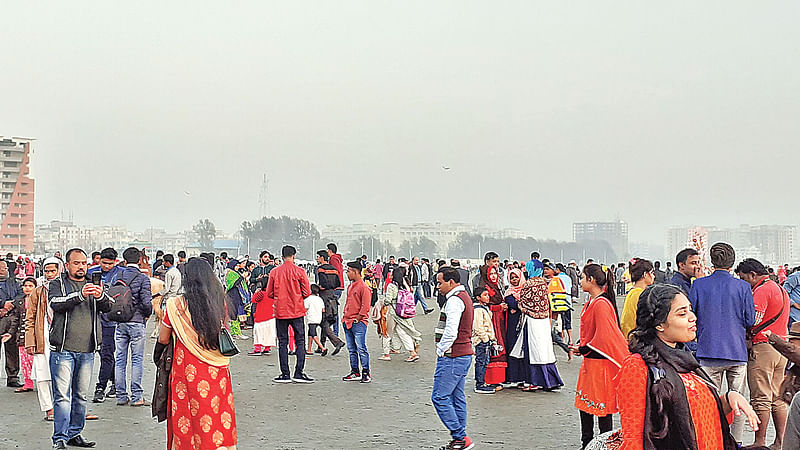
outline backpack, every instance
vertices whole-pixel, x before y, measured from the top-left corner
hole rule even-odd
[[[112,301],[111,309],[107,314],[108,320],[116,322],[129,322],[133,318],[135,311],[135,307],[131,290],[129,286],[130,282],[138,276],[136,273],[130,280],[126,282],[123,277],[114,282],[112,286],[108,289],[107,294],[111,297]]]
[[[397,302],[395,307],[395,311],[398,316],[405,319],[412,318],[416,315],[416,307],[413,295],[409,290],[403,289],[398,289]]]

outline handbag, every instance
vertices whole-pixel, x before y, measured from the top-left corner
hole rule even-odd
[[[222,355],[227,357],[231,357],[236,355],[240,352],[228,330],[224,327],[222,327],[219,334],[219,350]]]

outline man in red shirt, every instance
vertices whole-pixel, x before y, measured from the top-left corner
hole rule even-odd
[[[360,261],[347,262],[347,275],[352,284],[348,285],[346,302],[342,316],[342,322],[345,328],[345,336],[350,358],[351,373],[343,378],[344,381],[359,381],[363,383],[371,382],[369,362],[369,355],[366,345],[366,334],[372,295],[371,289],[363,282],[361,274],[362,266]],[[359,360],[362,369],[359,371]]]
[[[310,285],[305,271],[295,264],[296,249],[291,246],[283,246],[282,251],[283,264],[273,269],[270,274],[265,295],[268,301],[274,302],[281,374],[272,381],[279,383],[312,383],[315,381],[304,373],[305,356],[305,339],[304,318],[306,313],[304,299],[311,295]],[[296,347],[296,363],[294,375],[290,377],[288,361],[288,332],[289,326],[293,329]]]
[[[777,336],[785,337],[788,331],[788,324],[790,309],[789,295],[776,283],[769,278],[769,272],[763,264],[749,257],[740,263],[735,271],[740,278],[750,284],[753,290],[753,297],[756,315],[755,322],[748,335],[753,343],[748,363],[748,382],[752,406],[761,421],[759,428],[755,433],[755,441],[753,446],[765,446],[767,430],[771,414],[777,433],[772,448],[781,448],[787,417],[787,405],[781,398],[780,386],[783,380],[787,361],[775,348],[768,344],[768,340],[763,331],[768,330]]]

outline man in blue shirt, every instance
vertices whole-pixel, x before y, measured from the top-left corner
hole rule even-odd
[[[790,275],[784,283],[783,287],[788,293],[791,301],[790,308],[790,320],[789,327],[794,322],[800,321],[800,271],[796,271]]]
[[[700,257],[698,251],[692,248],[687,248],[680,251],[676,256],[676,262],[678,269],[673,275],[669,282],[681,288],[688,294],[691,288],[692,279],[702,275],[701,270]]]
[[[537,277],[542,277],[544,267],[542,262],[539,259],[541,255],[537,252],[531,252],[531,259],[526,264],[526,272],[528,278]]]
[[[714,270],[712,275],[695,280],[689,293],[689,299],[697,318],[697,357],[702,367],[720,390],[724,375],[729,389],[744,395],[748,357],[746,342],[746,330],[755,324],[755,311],[751,287],[747,282],[733,277],[730,272],[735,260],[735,251],[729,244],[720,242],[713,245],[709,251]],[[737,442],[741,442],[744,422],[744,415],[736,417],[731,427],[731,432]]]

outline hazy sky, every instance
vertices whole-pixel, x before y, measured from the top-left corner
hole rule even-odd
[[[727,225],[800,222],[788,193],[796,186],[800,135],[800,8],[797,2],[443,2],[133,2],[9,2],[2,6],[0,93],[0,135],[36,137],[37,223],[72,212],[78,224],[122,224],[138,230],[153,225],[175,230],[188,228],[201,217],[209,217],[227,232],[257,215],[261,173],[270,175],[271,213],[304,217],[319,224],[396,221],[465,221],[525,229],[536,237],[571,239],[571,222],[620,217],[630,223],[631,239],[663,243],[667,226],[692,223]]]

